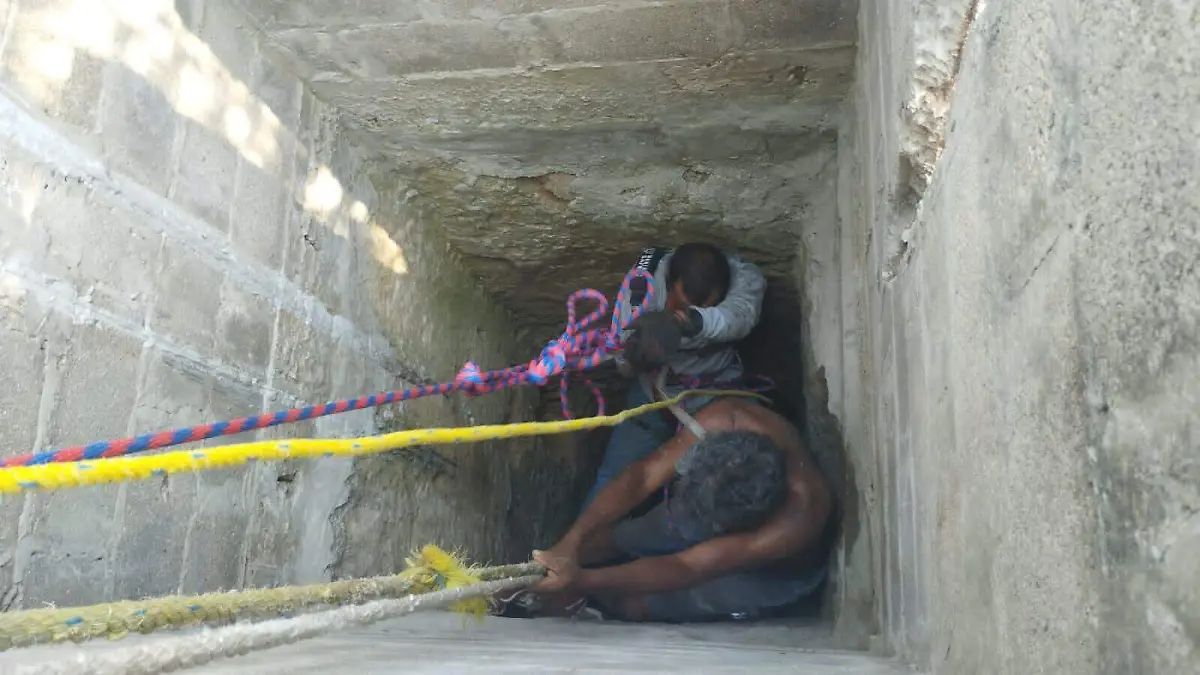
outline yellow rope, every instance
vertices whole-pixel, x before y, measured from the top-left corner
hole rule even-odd
[[[434,428],[402,431],[378,436],[353,439],[297,439],[254,442],[203,449],[177,451],[154,455],[133,456],[6,468],[0,470],[0,494],[108,483],[141,480],[157,475],[237,466],[256,460],[266,460],[363,455],[416,445],[466,443],[518,437],[575,432],[616,425],[633,417],[668,407],[688,396],[703,395],[765,398],[756,393],[730,390],[689,390],[665,401],[651,403],[613,415],[549,422],[536,422],[456,428]]]
[[[311,585],[249,590],[189,596],[172,596],[135,601],[114,602],[74,608],[52,608],[0,613],[0,650],[46,642],[81,641],[102,637],[120,639],[133,632],[146,633],[162,630],[256,618],[273,617],[328,605],[361,604],[371,600],[471,586],[482,581],[542,573],[541,565],[530,564],[480,568],[468,568],[457,557],[432,546],[427,546],[407,562],[409,567],[400,574]],[[487,611],[486,597],[457,602],[451,609],[477,615]]]

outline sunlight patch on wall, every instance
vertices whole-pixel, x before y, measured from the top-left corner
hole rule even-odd
[[[256,98],[247,84],[234,76],[202,39],[186,29],[172,2],[165,0],[56,0],[38,8],[23,8],[19,13],[8,57],[9,67],[25,95],[44,108],[58,103],[81,58],[86,56],[122,64],[159,88],[178,114],[195,121],[225,138],[247,161],[262,169],[279,162],[282,147],[295,146],[296,140],[271,109]]]
[[[372,255],[382,266],[398,275],[406,275],[409,271],[408,263],[402,248],[398,245],[388,232],[376,223],[370,223],[369,228],[369,238]]]
[[[333,176],[332,171],[327,166],[321,166],[311,175],[305,188],[303,207],[312,214],[328,216],[334,212],[342,203],[344,190],[339,180]]]

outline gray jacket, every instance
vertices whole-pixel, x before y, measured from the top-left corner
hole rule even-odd
[[[741,361],[732,343],[745,337],[758,323],[767,282],[757,266],[736,256],[726,253],[731,273],[730,286],[724,300],[714,307],[696,308],[703,318],[703,327],[698,335],[683,340],[680,351],[669,362],[670,374],[690,377],[712,378],[717,381],[727,381],[741,376],[743,372]],[[655,282],[656,292],[652,302],[646,306],[648,310],[664,310],[668,292],[666,277],[671,254],[667,253],[656,265],[650,265]],[[633,309],[627,305],[622,305],[619,321],[627,321]],[[618,366],[623,373],[629,374],[629,367],[622,357],[617,357]],[[649,249],[643,255],[639,263],[652,260]],[[680,388],[669,385],[667,395],[673,395]]]

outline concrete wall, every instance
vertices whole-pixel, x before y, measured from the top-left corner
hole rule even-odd
[[[836,486],[841,532],[831,565],[831,583],[827,596],[826,614],[833,618],[837,641],[846,648],[869,649],[879,630],[875,597],[877,582],[873,561],[879,533],[873,530],[874,477],[871,468],[863,464],[871,455],[861,452],[869,443],[858,379],[862,318],[855,311],[854,296],[862,271],[855,269],[846,238],[851,229],[839,226],[850,197],[844,186],[852,180],[850,172],[856,163],[845,160],[854,138],[844,127],[839,132],[838,161],[831,162],[822,179],[828,196],[803,221],[801,253],[793,271],[793,283],[801,292],[797,343],[790,347],[801,360],[799,387],[803,394],[806,439]],[[764,356],[774,361],[786,361],[789,351],[771,350]],[[765,313],[779,311],[777,303],[765,306]]]
[[[322,99],[337,107],[369,146],[405,170],[415,205],[428,205],[451,242],[495,295],[548,340],[562,330],[564,297],[581,286],[613,291],[644,246],[703,238],[730,245],[770,267],[790,268],[796,253],[797,223],[816,207],[806,187],[834,157],[838,108],[853,75],[856,2],[849,0],[454,0],[435,2],[312,0],[230,0],[244,6],[272,46],[285,54]]]
[[[244,19],[220,2],[4,0],[0,4],[0,186],[0,355],[0,452],[14,454],[354,396],[451,376],[468,357],[490,368],[529,358],[507,314],[475,289],[475,282],[442,244],[421,234],[424,214],[405,206],[402,186],[359,156],[331,111],[264,54]],[[428,541],[461,546],[481,559],[525,556],[533,538],[547,537],[536,515],[507,549],[500,539],[505,524],[524,515],[505,508],[512,490],[550,491],[571,468],[569,451],[541,472],[518,473],[545,448],[530,443],[459,449],[449,457],[454,470],[427,473],[439,455],[423,450],[363,460],[302,461],[7,498],[0,505],[0,608],[14,608],[323,579],[335,573],[380,573],[402,565],[401,554]],[[441,401],[347,414],[259,433],[256,437],[361,435],[406,424],[466,424],[531,419],[533,397],[499,396],[466,403]]]
[[[1200,671],[1200,581],[1196,413],[1200,397],[1200,283],[1200,151],[1196,112],[1200,107],[1200,8],[1193,2],[1135,2],[890,0],[863,7],[858,78],[842,139],[840,275],[844,345],[817,352],[820,363],[842,363],[841,416],[875,552],[867,554],[879,580],[873,595],[882,635],[892,649],[941,673],[1179,673]]]

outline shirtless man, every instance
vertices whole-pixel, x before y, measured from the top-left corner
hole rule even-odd
[[[720,398],[695,415],[707,433],[701,441],[685,428],[650,455],[631,464],[602,489],[562,540],[548,551],[534,551],[534,559],[548,567],[548,576],[529,590],[544,599],[543,606],[578,607],[584,597],[605,616],[634,621],[694,622],[728,619],[735,615],[753,618],[768,609],[789,605],[813,593],[825,578],[833,528],[834,501],[831,489],[793,424],[761,404],[744,398]],[[643,517],[622,519],[655,491],[662,490],[664,500]],[[617,557],[623,563],[594,568],[597,563],[611,563]]]

